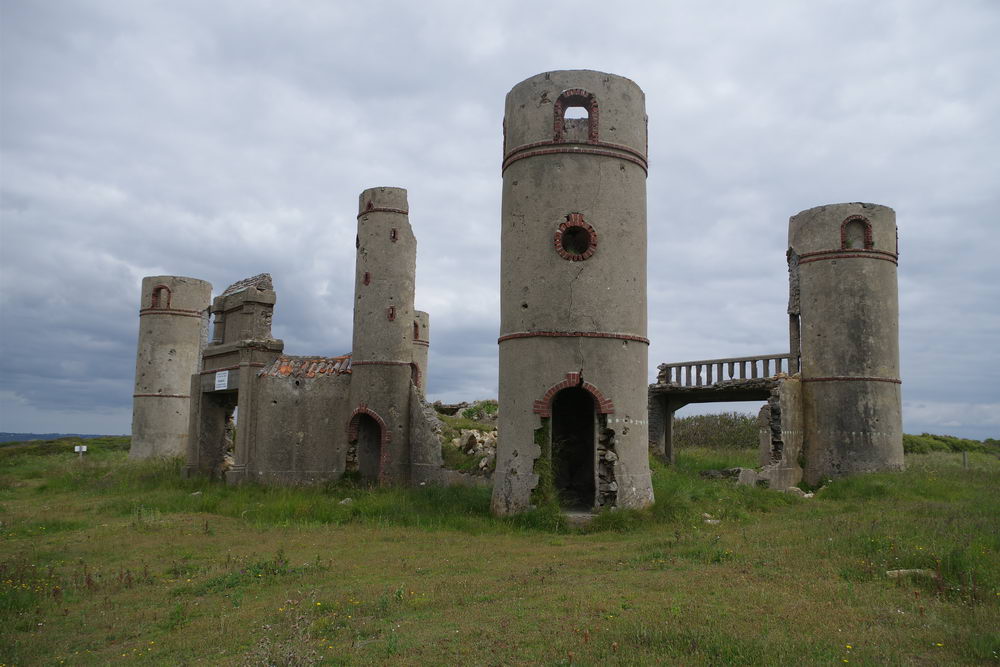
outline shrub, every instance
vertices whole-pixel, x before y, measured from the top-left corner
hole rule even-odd
[[[758,448],[759,430],[756,417],[736,412],[729,412],[720,414],[698,415],[676,418],[673,423],[674,448],[702,448],[736,450],[754,449]]]

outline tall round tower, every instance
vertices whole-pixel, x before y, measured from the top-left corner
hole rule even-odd
[[[499,340],[499,439],[492,507],[500,515],[524,511],[534,504],[557,501],[565,510],[648,506],[653,500],[648,460],[647,384],[646,213],[647,132],[643,90],[626,78],[593,70],[543,72],[518,84],[508,93],[505,106],[501,247],[501,330]]]
[[[426,395],[428,358],[429,354],[429,316],[427,312],[417,310],[415,314],[412,334],[414,374],[414,382],[421,396]]]
[[[799,346],[803,387],[804,419],[805,481],[815,484],[824,479],[853,473],[902,469],[903,463],[899,353],[897,274],[898,241],[894,210],[865,202],[822,206],[802,211],[790,219],[788,256],[791,280],[790,319],[793,354]]]
[[[183,455],[186,451],[189,423],[191,377],[200,370],[202,349],[207,341],[212,284],[193,278],[170,276],[152,276],[142,279],[139,330],[133,403],[132,435],[130,456],[134,458]]]
[[[416,241],[409,223],[406,189],[379,186],[363,191],[359,199],[351,388],[350,395],[352,414],[348,425],[349,439],[356,448],[359,473],[365,478],[382,482],[407,481],[409,472],[409,449],[408,444],[410,383],[413,377],[414,289],[416,254]]]

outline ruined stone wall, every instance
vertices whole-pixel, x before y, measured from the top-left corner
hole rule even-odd
[[[897,234],[894,210],[877,204],[852,203],[814,207],[791,217],[789,224],[789,263],[797,274],[799,323],[804,424],[805,478],[812,485],[824,479],[859,472],[902,469],[903,465],[900,380],[899,376],[897,268]]]
[[[198,373],[201,367],[201,351],[207,335],[208,310],[212,287],[210,283],[192,278],[173,276],[152,276],[142,279],[133,406],[132,438],[130,456],[134,458],[184,455],[187,449],[192,375]]]
[[[346,425],[352,412],[348,402],[351,374],[277,377],[263,374],[258,379],[258,417],[255,421],[255,449],[248,471],[248,477],[262,482],[290,484],[313,483],[339,478],[344,473],[348,449]]]
[[[776,490],[783,490],[802,482],[803,470],[801,466],[802,456],[803,430],[802,385],[797,378],[784,378],[777,381],[770,398],[761,411],[762,421],[760,452],[762,469],[757,478],[767,481],[769,487]]]
[[[580,70],[543,73],[525,80],[508,93],[505,110],[501,243],[501,319],[499,397],[499,441],[492,506],[495,513],[506,514],[527,510],[539,478],[537,466],[550,436],[552,403],[561,389],[579,387],[590,394],[595,411],[594,483],[606,492],[613,477],[615,493],[598,492],[598,501],[620,507],[642,507],[653,501],[647,454],[646,225],[646,122],[643,91],[629,79],[599,72]],[[598,436],[611,441],[615,460],[599,459]],[[583,106],[588,119],[565,119],[565,110]]]

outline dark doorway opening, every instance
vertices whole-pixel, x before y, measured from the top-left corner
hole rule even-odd
[[[358,423],[358,437],[356,446],[359,476],[364,480],[372,482],[378,482],[380,467],[382,433],[380,425],[370,416],[363,414],[357,415]]]
[[[591,510],[595,505],[595,435],[596,425],[594,401],[590,394],[582,388],[572,387],[558,392],[552,400],[552,457],[553,481],[562,507],[566,509]]]
[[[235,390],[226,392],[211,392],[202,394],[199,413],[199,423],[196,466],[199,472],[209,474],[214,478],[223,479],[227,470],[235,464],[236,414],[238,394]]]

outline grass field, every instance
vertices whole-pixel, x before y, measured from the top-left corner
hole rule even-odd
[[[399,664],[638,664],[940,664],[1000,662],[1000,460],[994,453],[970,452],[965,470],[961,454],[937,451],[907,456],[908,472],[839,480],[810,500],[699,478],[699,469],[754,464],[754,451],[684,450],[674,468],[654,467],[656,505],[651,511],[604,513],[583,531],[569,528],[558,515],[541,513],[503,521],[490,516],[488,489],[366,489],[348,485],[303,489],[230,488],[203,480],[181,481],[177,461],[134,463],[126,460],[127,439],[88,440],[90,451],[82,462],[72,452],[73,440],[0,446],[0,653],[1,664]],[[933,574],[891,579],[885,572],[898,569],[926,569]],[[704,513],[721,522],[707,525]]]

